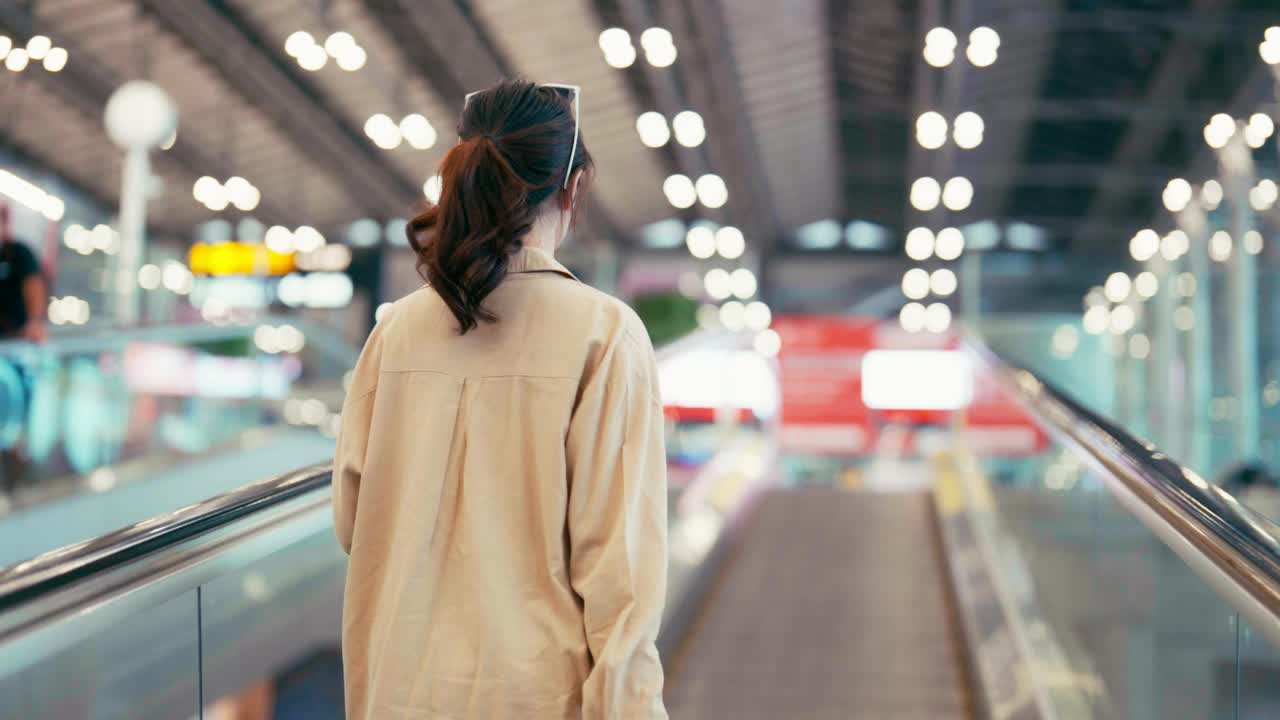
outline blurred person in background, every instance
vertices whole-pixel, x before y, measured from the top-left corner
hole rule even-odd
[[[1280,523],[1280,481],[1268,471],[1265,465],[1258,462],[1247,462],[1229,468],[1223,475],[1220,484],[1222,488],[1236,497],[1241,503],[1275,523]]]
[[[334,518],[340,544],[351,554],[344,606],[343,651],[348,718],[484,718],[488,720],[664,719],[663,673],[655,645],[666,589],[666,464],[654,353],[643,324],[627,305],[580,282],[553,257],[584,201],[593,163],[580,137],[577,88],[509,81],[466,97],[456,145],[440,163],[443,188],[438,204],[412,220],[407,231],[427,286],[396,302],[367,339],[345,402],[334,467]]]
[[[47,287],[36,256],[25,244],[14,237],[11,228],[10,208],[6,205],[0,205],[0,339],[24,338],[42,343],[46,338],[45,313],[47,301]]]
[[[45,313],[47,301],[46,283],[35,254],[25,244],[13,236],[11,225],[11,211],[8,205],[0,204],[0,340],[25,339],[42,343],[46,338]],[[27,472],[28,462],[20,447],[5,447],[0,449],[0,493],[11,494],[17,490]],[[23,396],[29,395],[29,379],[24,365],[0,355],[0,362],[11,363],[18,377],[23,379]]]

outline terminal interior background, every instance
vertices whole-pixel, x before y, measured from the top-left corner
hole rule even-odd
[[[581,130],[598,166],[585,215],[558,256],[580,279],[628,301],[646,324],[656,349],[667,425],[671,582],[661,638],[673,718],[1280,718],[1280,190],[1280,5],[1262,0],[0,0],[0,203],[11,210],[11,238],[35,253],[48,284],[48,341],[0,340],[0,714],[13,718],[341,718],[340,626],[344,557],[330,535],[327,474],[349,369],[387,305],[422,285],[403,226],[441,193],[435,167],[453,144],[464,95],[510,76],[581,86]]]

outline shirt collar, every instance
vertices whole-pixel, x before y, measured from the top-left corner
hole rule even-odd
[[[509,273],[551,272],[576,280],[578,279],[549,253],[539,248],[533,247],[524,247],[511,255],[507,269]]]

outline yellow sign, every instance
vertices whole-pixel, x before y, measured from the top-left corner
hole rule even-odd
[[[295,269],[295,253],[280,253],[270,250],[266,245],[254,243],[227,242],[215,244],[198,243],[192,246],[189,252],[189,267],[194,274],[219,276],[236,275],[271,275],[275,276],[288,274]]]

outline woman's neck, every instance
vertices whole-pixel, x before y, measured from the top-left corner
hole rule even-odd
[[[554,224],[541,219],[535,222],[522,240],[523,247],[539,249],[548,254],[554,256],[558,244],[556,236],[557,230]]]

